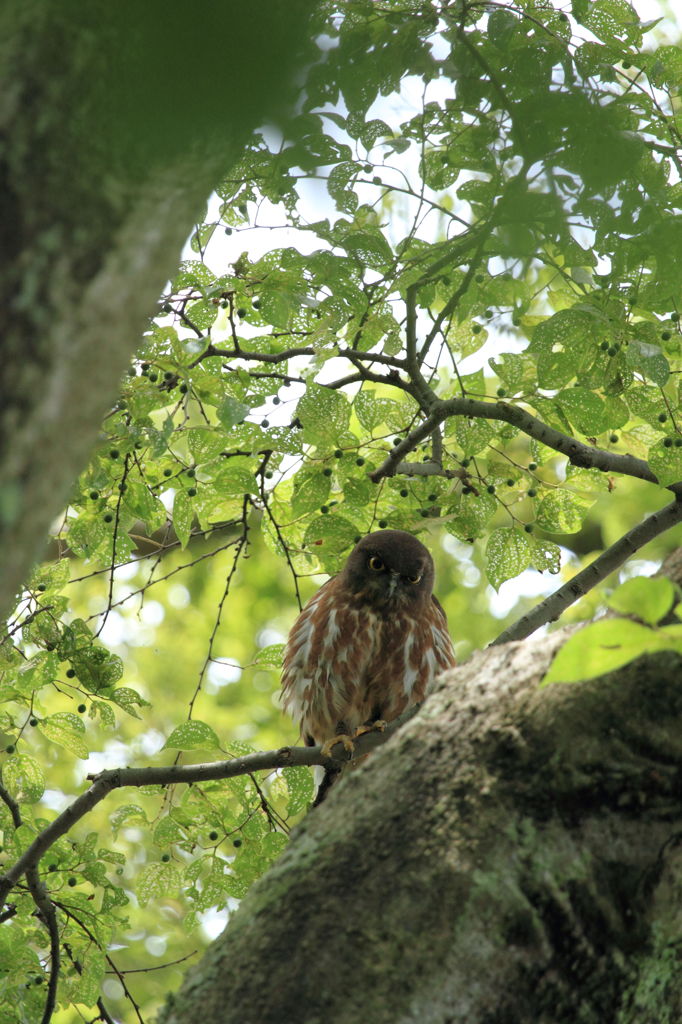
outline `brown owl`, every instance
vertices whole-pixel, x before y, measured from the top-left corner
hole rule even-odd
[[[437,674],[456,664],[444,611],[433,593],[434,569],[431,555],[424,545],[412,535],[399,530],[383,530],[365,536],[352,551],[343,570],[324,584],[303,609],[290,632],[285,652],[282,682],[284,707],[300,725],[303,741],[308,745],[324,744],[329,749],[338,735],[351,735],[376,722],[388,722],[398,717],[408,706],[420,702]],[[318,803],[332,778],[329,774],[318,794]]]

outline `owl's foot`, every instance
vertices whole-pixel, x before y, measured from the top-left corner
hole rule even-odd
[[[377,720],[367,723],[361,726],[356,730],[355,737],[356,738],[366,733],[377,731],[384,732],[388,723],[382,719],[377,719]]]
[[[341,743],[346,751],[351,755],[353,754],[355,747],[352,737],[346,734],[339,734],[324,743],[321,750],[322,756],[329,757],[331,756],[331,751],[336,744]]]

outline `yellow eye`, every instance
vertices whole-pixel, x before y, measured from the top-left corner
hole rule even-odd
[[[421,575],[409,576],[407,578],[409,582],[409,583],[417,585],[421,580],[422,576]]]
[[[370,568],[375,571],[382,571],[384,568],[384,564],[381,558],[377,556],[371,556],[368,563]]]

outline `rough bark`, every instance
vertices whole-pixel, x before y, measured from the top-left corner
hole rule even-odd
[[[304,46],[306,13],[314,7],[312,0],[239,2],[199,0],[190,7],[156,0],[92,0],[84,5],[80,0],[9,0],[0,6],[0,481],[0,614],[7,612],[31,565],[41,551],[49,523],[64,505],[71,483],[86,461],[102,419],[116,396],[118,383],[164,284],[174,270],[181,247],[210,192],[233,163],[252,129],[277,110],[287,92],[287,76]]]
[[[358,1020],[378,1024],[655,1024],[682,1019],[682,983],[678,963],[682,923],[682,805],[679,800],[682,759],[682,658],[670,652],[645,658],[611,675],[576,686],[537,686],[565,633],[488,650],[452,673],[415,718],[365,764],[338,784],[321,807],[309,813],[284,855],[252,891],[161,1017],[164,1024],[190,1024],[208,1019],[226,1024],[357,1024]]]

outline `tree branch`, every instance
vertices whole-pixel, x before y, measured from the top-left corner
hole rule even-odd
[[[675,500],[663,509],[649,516],[617,541],[571,580],[502,632],[489,646],[525,639],[542,625],[556,620],[564,610],[604,579],[643,546],[678,523],[682,521],[682,500]]]
[[[373,482],[395,475],[397,468],[404,456],[430,435],[437,426],[451,416],[496,420],[509,423],[546,446],[566,456],[571,464],[585,468],[595,468],[608,473],[618,473],[658,484],[658,479],[645,461],[630,455],[621,455],[590,446],[549,426],[535,416],[519,407],[503,402],[492,403],[484,400],[467,398],[455,398],[437,401],[424,421],[393,449],[384,462],[370,476]],[[675,482],[666,487],[674,493],[682,497],[682,482]]]

